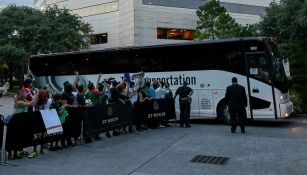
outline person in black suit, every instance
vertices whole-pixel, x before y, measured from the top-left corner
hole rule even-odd
[[[244,87],[238,84],[237,79],[238,78],[234,77],[232,79],[232,85],[228,86],[226,90],[225,98],[225,102],[228,107],[230,113],[231,119],[230,118],[231,129],[231,133],[235,133],[237,125],[240,125],[241,131],[241,133],[245,133],[245,126],[246,112],[245,108],[247,107],[247,98],[246,94],[245,89]]]

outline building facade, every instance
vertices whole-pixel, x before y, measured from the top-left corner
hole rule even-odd
[[[43,9],[48,6],[55,5],[69,9],[74,13],[82,17],[84,21],[90,23],[93,27],[94,32],[91,49],[100,49],[114,47],[137,46],[163,44],[167,44],[192,40],[194,32],[196,28],[197,18],[196,11],[198,7],[206,2],[206,0],[85,0],[34,0],[34,8]],[[260,21],[261,16],[265,15],[265,10],[269,5],[272,0],[220,0],[221,4],[225,7],[230,15],[239,23],[243,25],[256,23]]]

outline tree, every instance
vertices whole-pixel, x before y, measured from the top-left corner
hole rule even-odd
[[[293,101],[296,102],[295,107],[301,109],[306,112],[307,110],[307,89],[305,85],[307,78],[307,71],[306,73],[307,65],[307,1],[299,0],[282,0],[278,3],[274,1],[270,4],[270,6],[267,10],[267,15],[263,17],[259,25],[259,29],[262,35],[272,37],[281,45],[280,50],[283,56],[287,57],[290,63],[291,70],[291,74],[292,78],[290,84],[290,90],[294,96],[294,97],[299,96],[302,100],[302,102],[296,98]]]
[[[12,79],[14,70],[18,68],[20,65],[20,63],[22,63],[25,61],[27,54],[25,50],[23,49],[17,48],[13,45],[10,43],[9,43],[2,46],[0,46],[0,56],[1,54],[0,60],[0,64],[1,62],[3,66],[2,68],[7,70],[6,78],[7,76],[10,80],[11,83],[14,80]],[[4,66],[5,65],[7,66]]]
[[[40,17],[40,12],[29,7],[19,7],[12,5],[5,8],[0,11],[0,57],[1,61],[4,66],[2,71],[5,75],[5,77],[9,77],[10,81],[12,81],[13,72],[20,69],[26,62],[27,58],[30,54],[29,50],[24,46],[31,46],[29,34],[32,34],[27,30],[31,27],[31,22],[36,23],[35,20],[38,17]],[[27,21],[27,19],[35,19],[31,21]]]
[[[89,46],[89,37],[92,30],[90,25],[82,21],[80,17],[70,14],[68,9],[60,9],[56,6],[50,7],[43,11],[36,10],[36,9],[24,6],[10,5],[0,11],[0,61],[7,66],[2,66],[4,72],[8,71],[10,75],[16,70],[16,64],[18,68],[24,68],[30,55],[33,55],[41,53],[49,53],[71,51],[80,50]],[[20,76],[19,79],[24,78]]]
[[[70,14],[69,10],[64,8],[65,9],[60,9],[56,6],[52,6],[47,8],[44,12],[44,18],[38,32],[39,37],[37,41],[40,45],[36,48],[39,53],[48,53],[61,52],[74,51],[89,47],[90,35],[92,31],[90,24],[83,22],[79,16],[74,15]]]
[[[217,0],[211,0],[199,7],[196,13],[199,19],[198,18],[195,36],[196,39],[204,39],[209,38],[213,39],[213,40],[218,38],[219,39],[235,37],[248,35],[252,35],[252,30],[250,30],[251,26],[243,27],[239,24],[229,15],[224,7],[219,4],[221,3]]]
[[[258,27],[258,25],[256,24],[251,25],[241,26],[240,32],[239,36],[242,37],[257,36],[261,35],[260,34]]]
[[[291,73],[290,88],[290,95],[291,99],[294,103],[294,107],[297,112],[306,112],[307,110],[307,87],[305,82],[307,82],[307,74],[306,70],[307,66],[307,56],[303,48],[299,44],[286,42],[288,43],[281,44],[280,47],[281,53],[284,57],[288,58],[290,64],[291,70],[290,68]]]
[[[278,3],[274,1],[270,4],[270,8],[267,9],[267,14],[262,20],[259,24],[260,29],[262,33],[266,36],[274,37],[281,43],[289,42],[292,43],[296,43],[306,48],[307,46],[307,1],[297,0],[282,0]]]

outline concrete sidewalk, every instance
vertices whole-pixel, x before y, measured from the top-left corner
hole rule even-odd
[[[180,128],[177,126],[128,134],[123,134],[119,136],[109,138],[103,137],[103,139],[92,143],[68,148],[60,151],[52,152],[45,151],[46,153],[33,159],[25,158],[8,162],[20,165],[16,167],[8,167],[0,166],[0,174],[19,175],[52,175],[56,174],[75,175],[153,175],[276,175],[303,175],[307,174],[307,151],[306,147],[307,143],[307,116],[304,115],[287,120],[269,121],[257,121],[246,127],[246,134],[242,134],[238,132],[234,134],[230,134],[230,126],[215,123],[210,120],[204,120],[203,124],[193,124],[191,128]],[[199,163],[194,163],[189,161],[196,155],[205,155],[212,156],[231,157],[227,165],[218,165]],[[6,97],[1,99],[5,108],[1,108],[1,112],[10,114],[11,110],[6,108],[12,102]],[[26,148],[30,152],[32,148]]]
[[[307,151],[306,147],[307,143],[307,133],[305,117],[299,117],[290,120],[274,122],[268,125],[262,126],[247,126],[247,134],[236,133],[231,135],[229,126],[217,124],[203,125],[195,124],[190,128],[186,128],[172,127],[129,134],[123,134],[117,137],[107,138],[88,144],[77,146],[63,150],[54,152],[48,152],[33,159],[24,158],[19,160],[10,161],[8,162],[21,165],[17,167],[0,167],[0,174],[20,175],[47,174],[45,175],[63,174],[86,175],[90,174],[113,175],[178,175],[202,175],[206,174],[211,175],[250,175],[254,174],[258,175],[305,175],[307,172]],[[227,165],[217,165],[189,162],[196,155],[207,155],[212,156],[231,157]]]
[[[13,111],[14,101],[13,97],[5,96],[4,96],[0,98],[0,114],[4,115],[5,116],[10,115],[8,114],[12,114]]]

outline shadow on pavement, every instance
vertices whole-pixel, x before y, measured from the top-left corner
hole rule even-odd
[[[270,127],[287,127],[291,125],[297,124],[298,122],[298,121],[294,119],[298,117],[292,117],[289,119],[253,119],[255,120],[248,119],[246,125],[249,126],[253,126]],[[201,124],[218,125],[224,125],[223,121],[216,119],[194,119],[190,121],[193,124]],[[307,120],[307,117],[306,118]]]
[[[270,119],[266,120],[260,119],[256,119],[258,120],[248,120],[246,124],[248,126],[253,126],[270,127],[287,127],[296,123],[295,121],[284,119]]]

